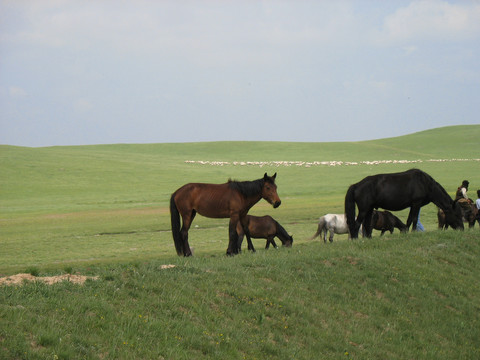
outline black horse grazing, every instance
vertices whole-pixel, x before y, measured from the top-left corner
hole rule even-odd
[[[388,211],[380,211],[374,210],[372,217],[372,227],[377,230],[381,230],[380,236],[384,235],[385,232],[389,230],[392,235],[394,228],[398,228],[402,232],[407,232],[408,230],[407,226],[397,217]]]
[[[364,225],[365,236],[371,237],[371,220],[374,209],[381,208],[396,211],[411,207],[407,221],[407,230],[413,223],[412,230],[415,230],[418,219],[418,214],[421,207],[432,202],[445,212],[447,223],[454,229],[463,229],[462,214],[459,205],[454,202],[442,186],[426,173],[417,169],[413,169],[403,172],[369,176],[357,183],[350,186],[345,197],[345,211],[350,232],[352,238],[357,238],[360,225]],[[355,220],[355,203],[358,207],[358,216]]]
[[[248,215],[246,217],[249,232],[251,238],[263,238],[267,240],[265,249],[268,249],[271,243],[276,248],[278,248],[274,240],[276,235],[282,242],[282,246],[291,247],[293,242],[293,237],[289,235],[285,229],[274,219],[268,215],[260,217]],[[244,232],[241,222],[237,223],[237,229],[240,247],[243,240]],[[248,247],[249,250],[255,251],[253,244],[249,240]]]
[[[192,254],[188,241],[188,231],[197,212],[203,216],[213,218],[230,218],[229,229],[229,243],[226,255],[238,254],[239,250],[238,235],[236,229],[237,224],[240,220],[248,240],[250,236],[246,222],[246,216],[250,208],[263,198],[276,208],[281,205],[281,201],[277,193],[277,187],[275,183],[276,173],[271,177],[265,173],[263,178],[252,181],[229,181],[223,184],[190,183],[181,187],[172,194],[170,201],[170,206],[172,233],[176,250],[179,256],[191,256]],[[183,223],[180,229],[180,216],[182,217]]]

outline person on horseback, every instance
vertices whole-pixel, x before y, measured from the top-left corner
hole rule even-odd
[[[467,180],[463,180],[461,186],[457,188],[456,196],[455,200],[457,201],[460,199],[465,199],[471,201],[468,197],[467,193],[469,184],[469,181]]]
[[[469,180],[463,180],[461,186],[457,188],[456,194],[455,201],[459,203],[464,213],[464,218],[467,219],[471,215],[472,211],[472,206],[473,202],[470,198],[469,200],[467,193],[469,184]]]

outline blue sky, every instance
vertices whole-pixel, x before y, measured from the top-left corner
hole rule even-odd
[[[0,144],[36,146],[124,143],[188,142],[228,140],[297,141],[356,141],[396,136],[442,126],[480,123],[480,1],[474,1],[183,1],[152,1],[0,0]]]

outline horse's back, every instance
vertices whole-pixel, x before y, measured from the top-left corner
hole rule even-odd
[[[328,228],[336,231],[346,231],[347,227],[348,227],[345,214],[326,214],[324,217],[327,227]]]
[[[411,203],[424,203],[428,195],[429,190],[432,186],[433,179],[426,173],[418,169],[411,169],[403,172],[379,174],[369,176],[357,183],[356,192],[357,205],[367,208],[371,206],[397,211],[402,210],[413,205]]]
[[[257,216],[247,215],[249,227],[250,235],[255,238],[261,237],[265,237],[271,235],[275,235],[276,231],[276,222],[271,216],[267,215],[259,217]]]
[[[212,218],[226,218],[230,217],[230,204],[234,199],[238,197],[237,193],[229,188],[228,183],[220,184],[196,183],[188,183],[179,188],[173,195],[176,203],[180,211],[188,211],[195,210],[201,215]]]

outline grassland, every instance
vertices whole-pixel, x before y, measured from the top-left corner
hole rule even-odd
[[[66,283],[49,286],[37,283],[0,288],[0,358],[123,358],[232,358],[236,359],[385,358],[478,358],[480,354],[478,259],[479,253],[478,228],[461,233],[436,231],[436,208],[431,204],[422,209],[422,222],[428,231],[404,236],[396,234],[353,243],[338,235],[333,244],[307,240],[316,230],[316,218],[328,212],[343,212],[343,196],[349,185],[373,173],[401,171],[415,166],[429,173],[452,194],[464,178],[471,180],[470,197],[480,185],[480,167],[478,145],[480,126],[459,126],[431,130],[402,137],[354,143],[268,143],[256,142],[126,145],[35,148],[0,146],[0,274],[7,275],[26,271],[41,274],[79,273],[101,277],[82,286]],[[277,183],[282,206],[274,210],[264,201],[253,207],[252,214],[272,214],[295,238],[293,249],[262,250],[263,241],[256,240],[257,254],[244,253],[232,259],[225,257],[228,220],[196,218],[189,239],[195,255],[192,259],[177,258],[171,239],[168,206],[169,195],[185,182],[223,182],[230,178],[247,181],[262,177],[264,172],[278,172]],[[332,161],[344,162],[335,166],[316,163]],[[161,269],[163,264],[173,264],[175,268]],[[406,219],[406,211],[396,214]],[[262,162],[258,164],[243,164],[239,162]]]

